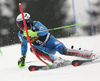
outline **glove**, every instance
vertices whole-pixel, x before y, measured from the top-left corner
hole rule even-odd
[[[36,37],[38,33],[39,32],[33,32],[32,30],[28,30],[28,32],[29,36],[34,37]],[[27,37],[26,31],[24,31],[24,36]]]
[[[25,60],[26,56],[25,55],[21,55],[23,56],[18,60],[18,67],[21,68],[25,67]]]

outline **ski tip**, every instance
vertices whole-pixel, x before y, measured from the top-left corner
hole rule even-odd
[[[78,61],[77,60],[73,60],[75,61],[72,61],[72,65],[75,66],[75,67],[80,65]]]
[[[35,68],[31,68],[30,71],[35,71],[37,69]]]
[[[76,61],[73,65],[74,67],[75,65],[75,67],[79,65],[78,61],[77,63]]]
[[[29,66],[28,69],[30,71],[35,71],[37,69],[35,67]]]

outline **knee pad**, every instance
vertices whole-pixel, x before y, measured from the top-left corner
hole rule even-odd
[[[56,49],[59,53],[63,54],[64,50],[65,49],[67,48],[63,45],[65,44],[59,43],[60,44],[56,45]]]

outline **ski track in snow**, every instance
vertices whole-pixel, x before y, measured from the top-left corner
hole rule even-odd
[[[42,62],[28,63],[25,68],[18,68],[17,63],[17,62],[21,55],[20,52],[21,54],[20,44],[14,44],[16,45],[4,46],[6,47],[1,47],[1,49],[3,53],[3,55],[0,55],[0,81],[100,81],[100,64],[99,62],[94,64],[87,65],[76,67],[71,66],[59,68],[51,70],[43,71],[44,70],[36,71],[32,72],[28,71],[28,66],[33,64],[36,65],[45,65]],[[80,47],[81,47],[83,51],[84,49],[89,50],[93,50],[95,54],[96,54],[100,55],[99,51],[100,47],[100,35],[95,35],[97,36],[91,36],[75,37],[63,38],[59,39],[60,41],[64,43],[67,48],[70,48],[72,44],[73,46],[74,44],[74,48],[77,49]],[[28,50],[27,54],[26,61],[31,61],[38,60],[35,55],[30,52],[29,50],[30,46],[28,46]],[[56,56],[59,56],[65,59],[70,59],[68,60],[77,59],[83,59],[81,58],[70,56],[66,56],[60,55],[57,51]]]

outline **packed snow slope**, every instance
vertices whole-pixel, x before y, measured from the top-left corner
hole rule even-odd
[[[100,81],[100,64],[99,62],[94,64],[86,65],[77,67],[69,66],[55,69],[51,70],[43,71],[44,70],[36,71],[32,72],[28,71],[28,66],[33,64],[34,65],[45,65],[41,62],[28,63],[27,62],[26,67],[22,68],[18,68],[17,63],[17,62],[21,55],[21,49],[20,44],[17,44],[9,46],[1,47],[1,49],[3,53],[3,55],[0,55],[0,81]],[[67,48],[70,48],[72,44],[73,46],[74,44],[74,49],[77,49],[81,47],[83,51],[84,49],[89,50],[93,50],[95,54],[96,54],[100,55],[100,35],[95,35],[97,36],[90,36],[76,37],[72,37],[59,39],[60,41],[64,43]],[[29,51],[30,47],[31,46],[28,46],[28,50],[27,54],[26,61],[33,61],[38,60],[34,54],[33,54]],[[82,59],[82,58],[70,56],[66,56],[60,55],[57,51],[56,56],[59,56],[65,59],[71,60],[74,59]]]

